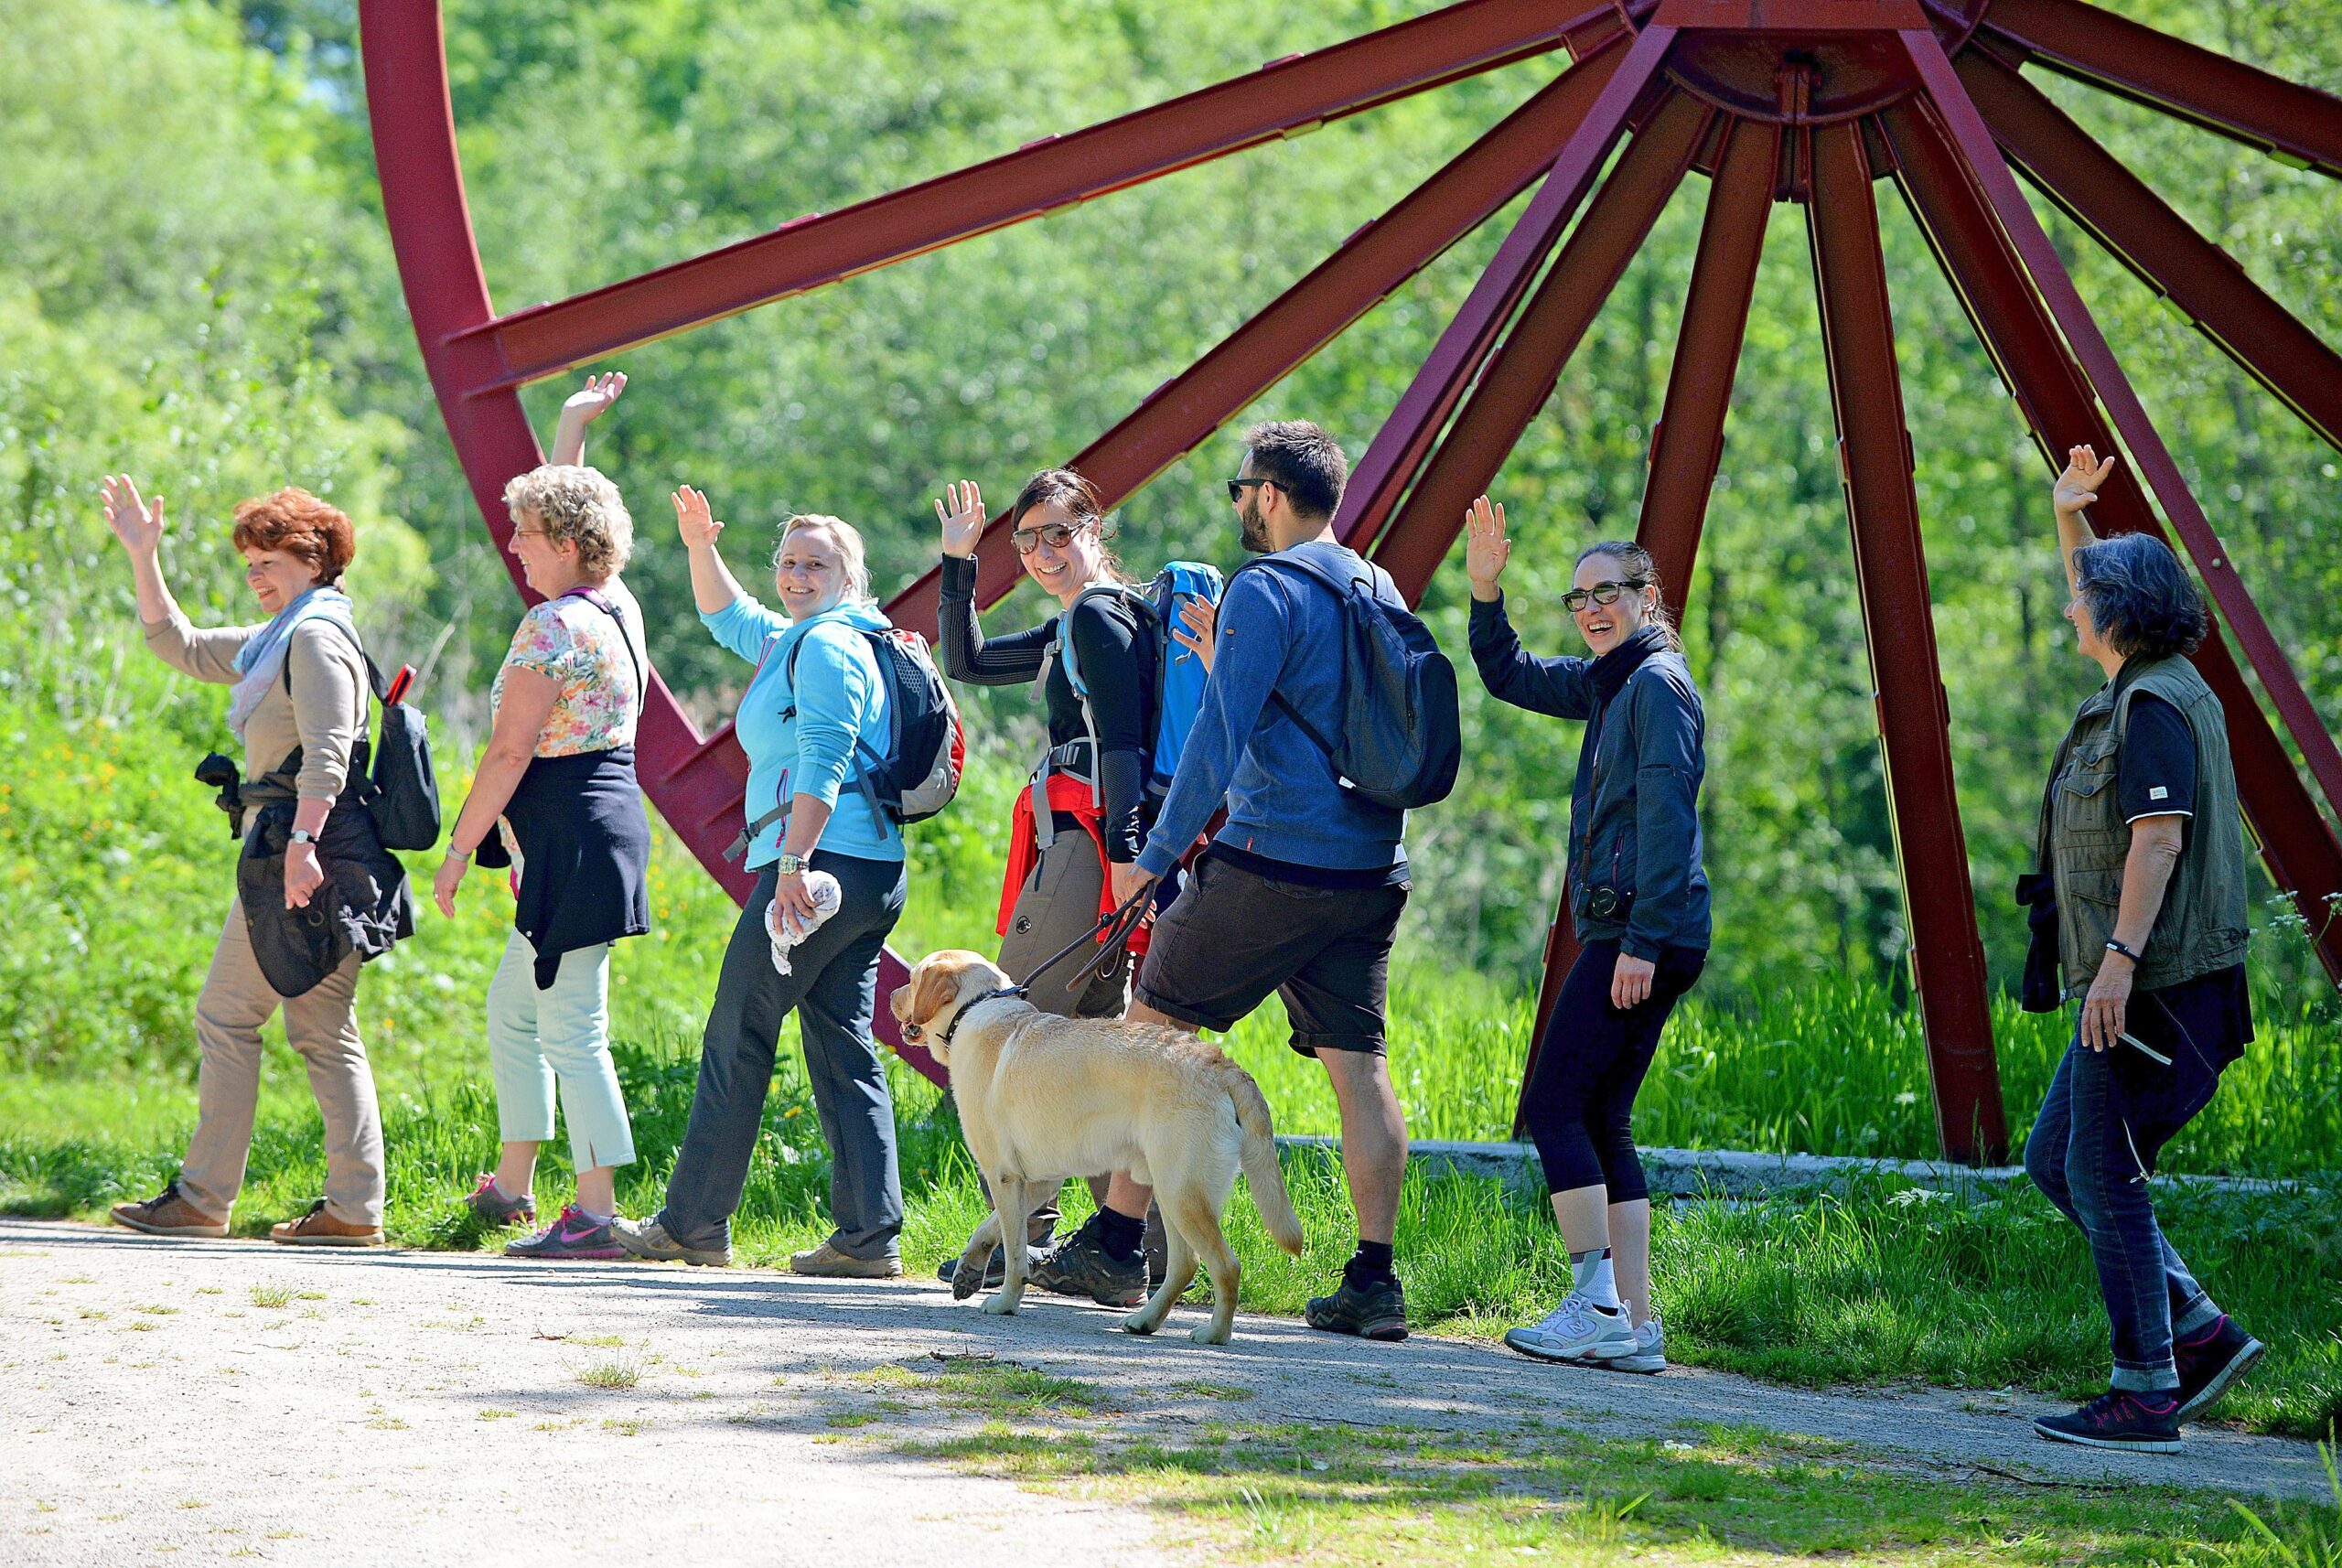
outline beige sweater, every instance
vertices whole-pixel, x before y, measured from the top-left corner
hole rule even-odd
[[[286,656],[292,695],[282,674],[262,699],[246,725],[243,772],[247,781],[276,769],[297,745],[303,751],[296,792],[304,799],[335,799],[342,792],[354,745],[366,736],[366,675],[360,650],[338,629],[311,620],[294,630]],[[171,667],[204,682],[231,685],[241,678],[232,662],[237,653],[264,625],[198,629],[177,608],[166,621],[142,624],[148,648]]]

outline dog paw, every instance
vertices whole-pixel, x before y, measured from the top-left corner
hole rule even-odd
[[[1121,1326],[1126,1332],[1142,1337],[1153,1335],[1160,1325],[1150,1317],[1146,1312],[1141,1311],[1130,1315],[1121,1321]]]
[[[971,1268],[963,1263],[955,1270],[951,1287],[954,1300],[964,1300],[975,1294],[982,1287],[982,1267]]]
[[[995,1293],[984,1299],[982,1309],[986,1314],[995,1316],[1008,1316],[1016,1313],[1018,1302],[1003,1290]]]
[[[1224,1345],[1230,1342],[1232,1336],[1230,1330],[1219,1328],[1209,1323],[1191,1330],[1190,1338],[1197,1345]]]

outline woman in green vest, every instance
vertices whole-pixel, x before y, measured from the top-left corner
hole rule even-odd
[[[2180,1447],[2180,1423],[2215,1402],[2264,1349],[2218,1309],[2158,1228],[2147,1184],[2160,1149],[2211,1101],[2222,1071],[2253,1036],[2243,963],[2248,938],[2244,840],[2221,706],[2187,658],[2208,630],[2203,601],[2169,547],[2150,534],[2121,534],[2092,542],[2083,516],[2115,462],[2078,446],[2052,497],[2080,652],[2103,667],[2108,682],[2084,702],[2057,753],[2040,814],[2037,872],[2020,891],[2036,908],[2026,1004],[2043,1012],[2079,998],[2079,1023],[2028,1139],[2025,1161],[2033,1181],[2088,1237],[2112,1330],[2111,1391],[2070,1414],[2036,1420],[2042,1437],[2104,1448],[2173,1451]]]

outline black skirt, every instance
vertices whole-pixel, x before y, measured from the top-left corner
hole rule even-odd
[[[564,952],[648,932],[650,927],[647,883],[650,835],[630,746],[601,751],[532,759],[503,812],[516,837],[522,865],[514,924],[534,947],[533,980],[539,991],[551,988]],[[499,837],[492,835],[481,844],[478,862],[485,867],[509,864]]]

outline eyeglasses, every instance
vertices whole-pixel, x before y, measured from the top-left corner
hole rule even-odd
[[[1268,478],[1231,478],[1226,481],[1228,497],[1231,504],[1241,504],[1246,489],[1250,487],[1272,485],[1275,482]]]
[[[1564,592],[1560,598],[1564,608],[1573,613],[1582,610],[1589,602],[1600,606],[1611,606],[1627,591],[1639,592],[1649,585],[1648,579],[1635,578],[1623,581],[1604,581],[1588,589],[1574,589]]]
[[[1066,550],[1080,529],[1076,526],[1063,523],[1051,523],[1034,529],[1016,528],[1011,534],[1012,542],[1019,556],[1032,554],[1044,542],[1054,549]]]

